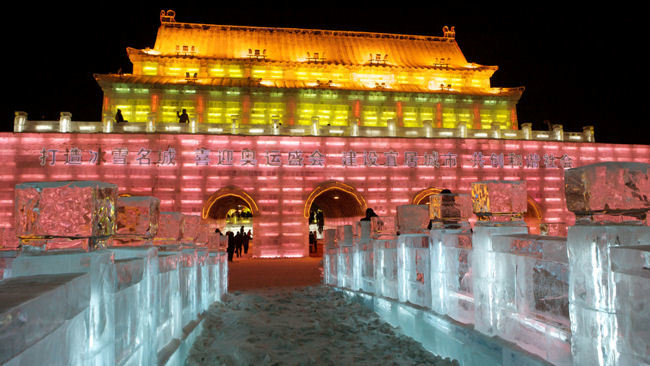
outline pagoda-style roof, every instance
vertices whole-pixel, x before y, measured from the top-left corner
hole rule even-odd
[[[160,26],[152,53],[163,55],[191,54],[191,56],[221,59],[261,59],[280,62],[323,62],[342,65],[361,65],[378,64],[390,66],[413,68],[429,68],[443,64],[451,67],[474,68],[481,66],[468,63],[456,42],[453,31],[445,30],[445,35],[441,37],[324,30],[195,24],[191,23],[163,22]]]

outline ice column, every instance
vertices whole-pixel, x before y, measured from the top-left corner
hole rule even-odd
[[[324,272],[325,283],[332,286],[338,286],[338,281],[337,279],[338,275],[338,250],[336,240],[336,229],[326,229],[324,235]]]
[[[352,225],[342,225],[337,228],[338,254],[338,258],[339,262],[338,267],[339,274],[338,275],[338,287],[353,289],[354,278],[353,257],[353,244]]]
[[[429,207],[429,215],[432,227],[429,234],[429,240],[431,281],[431,308],[440,314],[447,314],[447,304],[451,305],[454,316],[462,308],[472,316],[456,316],[455,319],[466,323],[473,319],[473,301],[471,286],[462,286],[459,279],[463,279],[469,270],[468,254],[471,249],[471,232],[468,220],[472,213],[472,205],[469,195],[445,193],[431,196]]]
[[[567,240],[569,267],[569,294],[572,337],[572,351],[574,363],[596,365],[635,364],[632,360],[647,359],[647,347],[639,354],[629,344],[647,343],[647,332],[644,339],[627,339],[623,330],[627,324],[620,324],[619,320],[631,317],[630,312],[647,312],[643,307],[632,309],[623,304],[635,301],[626,297],[626,290],[620,291],[613,269],[612,249],[621,246],[637,246],[650,243],[650,228],[644,225],[650,205],[650,179],[648,172],[650,165],[638,163],[598,163],[565,171],[565,191],[568,209],[576,214],[576,225],[569,228]]]
[[[43,250],[60,249],[80,249],[87,250],[105,246],[115,232],[116,226],[116,214],[117,186],[113,184],[95,181],[65,181],[61,182],[38,182],[17,184],[15,188],[15,202],[16,234],[21,240],[22,245],[27,249]]]
[[[422,306],[429,306],[431,301],[430,270],[429,247],[428,235],[426,234],[429,221],[429,208],[425,205],[403,205],[397,207],[397,214],[398,228],[400,234],[397,238],[398,258],[398,297],[401,302],[409,302]]]
[[[489,336],[497,335],[500,319],[498,310],[500,305],[498,301],[497,293],[504,279],[497,278],[495,251],[492,244],[492,236],[496,235],[517,234],[527,234],[527,228],[522,218],[527,206],[526,186],[524,181],[484,181],[471,184],[471,195],[474,213],[478,216],[479,220],[475,225],[472,239],[472,250],[470,256],[471,273],[468,280],[472,281],[474,299],[475,329]]]
[[[370,293],[374,293],[375,289],[374,272],[374,247],[371,240],[370,231],[371,221],[362,221],[358,223],[358,237],[355,243],[355,259],[358,264],[358,282],[357,287],[362,291]]]

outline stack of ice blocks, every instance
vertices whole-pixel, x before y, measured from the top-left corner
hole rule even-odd
[[[498,334],[501,338],[515,343],[524,349],[556,365],[571,364],[570,330],[568,288],[569,271],[566,244],[566,238],[525,234],[495,235],[492,239],[495,254],[496,284],[497,324]]]
[[[16,233],[24,247],[40,250],[65,249],[78,249],[87,250],[106,246],[115,232],[116,226],[116,214],[117,186],[113,184],[95,181],[65,181],[61,182],[38,182],[17,184],[15,188],[16,226]]]
[[[153,244],[153,239],[156,235],[158,231],[158,222],[160,213],[159,209],[160,201],[158,198],[149,196],[130,196],[128,197],[118,197],[117,206],[117,230],[113,240],[113,246],[148,246]]]
[[[480,218],[474,228],[470,258],[470,276],[468,280],[472,281],[474,301],[475,320],[474,318],[475,329],[489,336],[498,335],[498,311],[499,305],[496,290],[500,285],[499,280],[496,276],[496,257],[492,241],[492,237],[496,235],[517,234],[525,234],[529,231],[522,219],[527,207],[526,185],[524,181],[486,181],[471,183],[471,195],[474,213]]]
[[[446,314],[458,321],[465,323],[473,323],[474,316],[473,291],[471,284],[471,272],[469,264],[469,255],[472,249],[470,228],[468,220],[472,214],[472,203],[469,195],[445,193],[431,196],[429,206],[432,223],[432,229],[429,234],[430,249],[431,293],[431,308],[439,314]]]
[[[430,267],[429,244],[428,238],[429,210],[426,205],[403,205],[397,207],[397,217],[399,236],[397,236],[397,244],[399,260],[397,267],[398,271],[398,297],[401,302],[408,302],[422,306],[429,306],[431,301]]]
[[[339,261],[338,266],[338,287],[353,289],[354,273],[355,268],[353,268],[354,263],[353,256],[353,244],[352,225],[343,225],[337,227],[338,258]]]
[[[333,286],[338,286],[338,249],[336,241],[336,229],[326,229],[324,232],[324,280],[326,284]]]
[[[576,364],[624,364],[637,357],[629,344],[635,343],[647,344],[647,340],[629,339],[620,331],[626,326],[618,320],[634,317],[629,312],[643,312],[642,308],[618,307],[624,303],[632,303],[632,299],[618,299],[619,292],[615,274],[612,268],[612,249],[621,246],[637,246],[650,244],[650,228],[646,225],[649,208],[650,186],[648,172],[650,165],[637,163],[600,163],[567,170],[565,176],[567,208],[577,215],[576,225],[569,229],[567,240],[569,267],[569,294],[572,337],[572,353]],[[647,308],[648,302],[644,298],[643,305]]]
[[[160,212],[158,230],[154,242],[155,245],[164,246],[177,246],[181,244],[183,233],[184,215],[178,212]]]
[[[362,221],[358,223],[358,236],[355,243],[355,259],[358,264],[359,271],[358,282],[359,280],[358,286],[360,290],[369,293],[374,293],[375,289],[374,266],[374,247],[370,237],[371,233],[371,221]]]

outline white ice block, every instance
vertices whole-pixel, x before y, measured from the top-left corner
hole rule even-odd
[[[469,195],[465,194],[457,194],[445,193],[430,196],[429,211],[429,215],[434,224],[438,226],[443,225],[449,228],[459,228],[458,226],[462,223],[467,221],[472,215],[472,202]]]
[[[398,258],[397,239],[394,237],[385,237],[373,239],[375,250],[375,262],[374,266],[375,270],[376,292],[378,295],[394,299],[398,299]]]
[[[88,356],[88,310],[90,299],[90,280],[88,274],[68,273],[66,274],[25,276],[11,278],[0,282],[0,319],[2,319],[2,331],[0,331],[0,363],[23,364],[28,361],[33,361],[37,364],[49,364],[51,359],[81,364]],[[37,354],[34,349],[44,351],[49,348],[54,354]],[[38,343],[45,339],[47,347]],[[81,313],[82,319],[76,319]],[[48,338],[54,334],[57,338]],[[83,337],[77,339],[75,335]]]
[[[432,289],[432,300],[435,298],[433,294],[437,293],[438,301],[432,301],[433,309],[442,314],[446,314],[457,321],[466,324],[474,324],[475,314],[473,276],[472,262],[471,261],[473,250],[472,236],[471,232],[458,229],[444,229],[436,235],[440,237],[439,260],[435,265],[440,273],[442,287],[436,287]],[[432,230],[433,235],[437,230]],[[434,265],[432,261],[432,270]]]
[[[430,307],[431,303],[431,283],[429,238],[427,234],[402,234],[397,237],[400,263],[398,268],[399,288],[399,300],[424,307]]]
[[[19,237],[67,237],[76,238],[105,237],[115,234],[116,217],[117,186],[113,184],[95,181],[65,181],[63,182],[38,182],[17,184],[15,188],[15,204],[16,232]]]
[[[180,267],[180,280],[179,284],[181,301],[182,313],[181,323],[183,327],[196,319],[198,315],[197,304],[197,292],[198,266],[197,264],[198,260],[197,251],[193,249],[184,249],[181,254]]]
[[[158,279],[158,292],[160,308],[159,309],[157,329],[157,351],[159,352],[175,338],[180,338],[182,333],[182,327],[181,323],[182,315],[181,296],[179,296],[180,290],[180,264],[181,254],[173,252],[163,252],[158,257]]]
[[[197,215],[183,215],[182,232],[182,239],[183,243],[188,244],[194,244],[199,236],[202,221],[201,216]]]

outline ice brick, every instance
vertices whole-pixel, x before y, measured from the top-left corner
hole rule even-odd
[[[455,194],[445,193],[430,196],[429,213],[429,218],[435,222],[433,223],[439,223],[452,228],[461,222],[466,221],[472,216],[472,204],[469,195],[465,194]]]
[[[397,207],[397,223],[398,221],[397,230],[400,234],[411,233],[424,233],[427,229],[430,220],[429,217],[428,207],[425,205],[402,205]]]
[[[565,170],[565,192],[567,208],[579,218],[602,214],[616,216],[630,216],[645,219],[647,211],[650,210],[650,179],[649,172],[650,164],[622,162],[604,162]]]
[[[427,234],[401,234],[398,238],[398,246],[401,252],[399,268],[399,300],[425,307],[430,307],[431,301],[431,286],[430,257],[429,238]]]
[[[349,246],[353,244],[352,239],[353,241],[353,238],[352,225],[341,225],[337,227],[337,240],[339,244],[340,245],[344,245]]]
[[[160,200],[158,198],[149,196],[131,196],[129,197],[118,197],[117,206],[117,228],[116,235],[121,236],[131,235],[146,238],[153,238],[156,234],[158,229],[159,211]]]
[[[19,241],[16,235],[16,230],[13,228],[0,228],[0,251],[7,250],[16,250],[19,246]]]
[[[398,258],[397,239],[394,237],[385,237],[380,239],[374,239],[375,245],[375,263],[377,290],[378,295],[396,299],[398,298]]]
[[[471,183],[471,197],[473,206],[473,210],[480,220],[496,220],[498,221],[511,219],[516,220],[523,218],[523,214],[527,211],[527,202],[526,185],[525,181],[483,181]]]
[[[88,308],[90,296],[90,282],[87,274],[67,273],[68,274],[30,276],[13,278],[0,282],[0,318],[3,322],[0,334],[0,363],[4,363],[18,355],[34,345],[47,335],[54,332],[79,313]],[[66,339],[59,339],[59,343],[54,345],[57,352],[65,352]],[[77,341],[84,344],[84,338]]]
[[[202,222],[199,226],[198,233],[195,242],[196,245],[201,246],[207,246],[209,241],[209,236],[215,232],[210,228],[211,227],[207,224]]]
[[[201,225],[202,221],[201,216],[195,215],[183,215],[182,234],[182,241],[187,244],[194,243],[199,235]]]
[[[182,237],[182,231],[184,216],[178,212],[161,212],[159,218],[159,223],[158,230],[154,242],[157,245],[178,245]]]
[[[96,181],[64,181],[62,182],[38,182],[17,184],[15,188],[15,204],[16,232],[19,237],[102,237],[114,235],[116,227],[116,217],[117,185]]]

